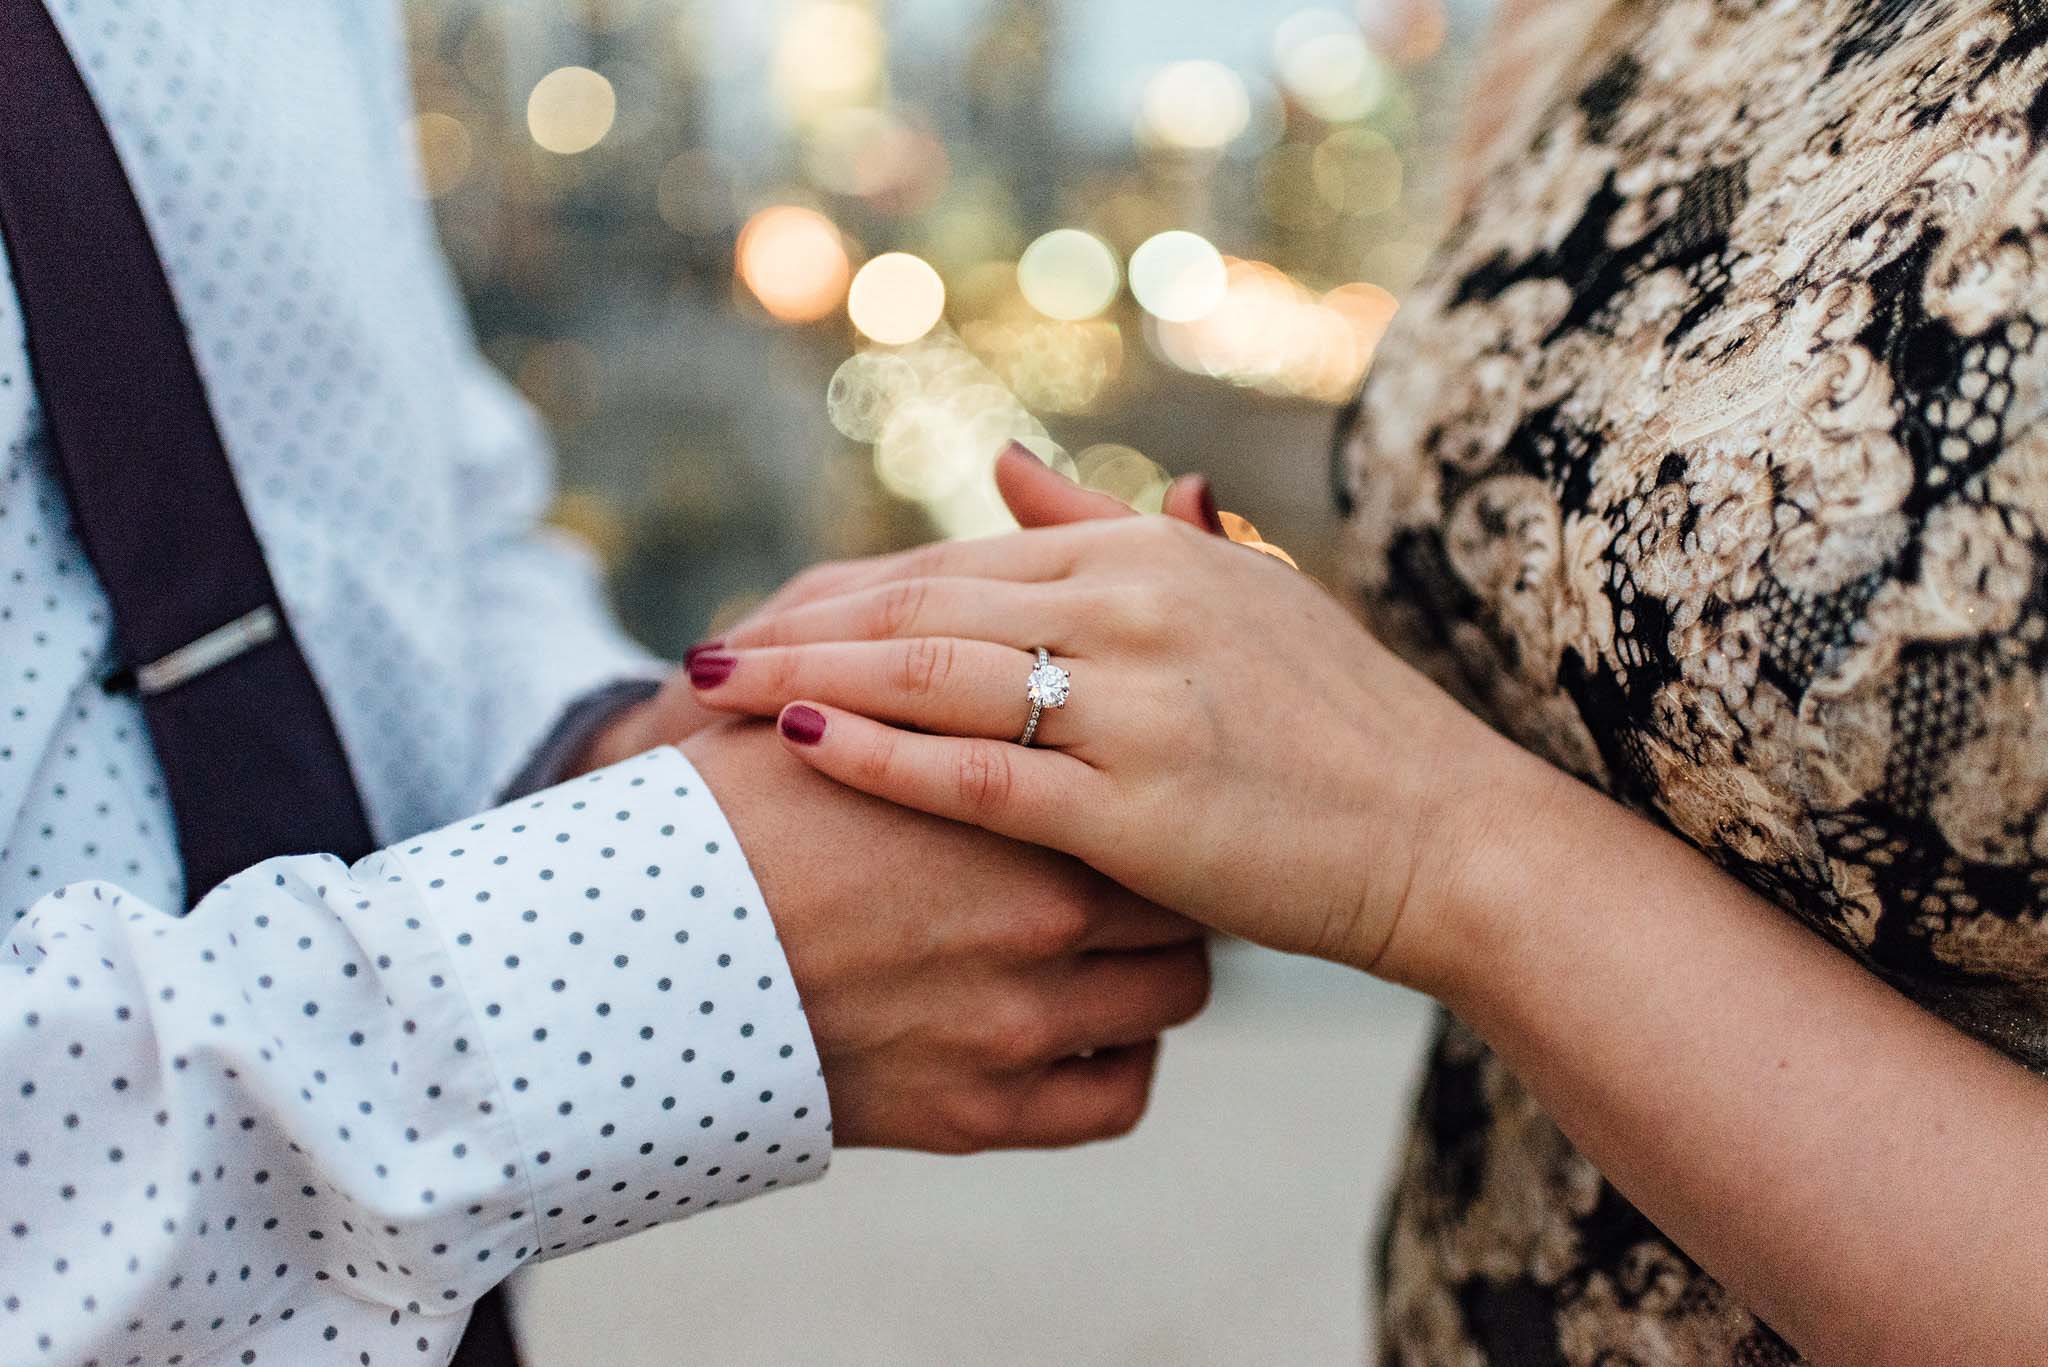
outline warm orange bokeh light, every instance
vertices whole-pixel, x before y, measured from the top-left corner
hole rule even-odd
[[[806,323],[819,321],[836,311],[846,295],[852,271],[845,243],[837,227],[820,213],[800,206],[781,205],[767,208],[754,215],[741,232],[736,253],[736,270],[745,285],[773,317],[785,322]]]
[[[1362,359],[1367,365],[1399,308],[1399,301],[1390,291],[1373,284],[1360,282],[1340,286],[1326,293],[1321,300],[1323,307],[1337,313],[1353,329],[1362,352]]]

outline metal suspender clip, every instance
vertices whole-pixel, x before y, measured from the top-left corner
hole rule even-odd
[[[148,664],[132,669],[122,669],[104,679],[101,686],[108,693],[136,692],[145,697],[164,693],[206,673],[279,636],[281,623],[275,607],[265,604]]]

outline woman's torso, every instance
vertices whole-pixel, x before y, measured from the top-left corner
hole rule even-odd
[[[1383,349],[1347,450],[1355,585],[1381,634],[1514,737],[1665,824],[1927,1008],[2037,1070],[2048,1071],[2048,651],[2048,2],[1900,0],[1557,0],[1583,9],[1586,47],[1491,158],[1491,170]],[[1383,1331],[1391,1363],[1769,1364],[1797,1359],[1601,1180],[1475,1037],[1448,1021],[1432,1063],[1385,1235]]]

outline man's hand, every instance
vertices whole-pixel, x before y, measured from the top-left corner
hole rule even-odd
[[[663,745],[681,745],[687,738],[727,718],[701,706],[694,698],[684,669],[674,671],[652,698],[617,711],[596,730],[574,759],[563,767],[562,778],[571,778],[619,763]]]
[[[1143,902],[1070,859],[885,804],[826,780],[788,755],[766,725],[735,724],[697,703],[685,671],[678,671],[653,699],[622,711],[594,736],[567,773],[589,772],[667,743],[682,746],[716,794],[763,888],[822,1058],[838,1143],[951,1152],[1073,1144],[1125,1133],[1144,1112],[1161,1032],[1194,1016],[1206,1001],[1210,972],[1201,928]],[[1128,506],[1063,480],[1020,446],[999,457],[996,478],[1012,510],[1027,527],[1132,515]],[[828,595],[871,569],[871,561],[819,566],[790,581],[761,612]],[[1191,475],[1175,482],[1164,501],[1167,515],[1221,533],[1207,480]]]
[[[682,747],[715,793],[765,894],[821,1055],[838,1144],[895,1147],[954,1153],[996,1148],[1062,1146],[1123,1134],[1144,1112],[1161,1032],[1198,1014],[1210,988],[1206,947],[1200,929],[1133,896],[1070,859],[876,801],[830,782],[788,756],[766,724],[723,724],[700,731]]]

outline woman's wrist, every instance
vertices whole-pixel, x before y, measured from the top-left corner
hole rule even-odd
[[[1460,725],[1449,728],[1430,796],[1424,807],[1406,893],[1376,962],[1362,965],[1378,975],[1452,1005],[1502,980],[1495,970],[1522,935],[1530,933],[1529,912],[1543,900],[1531,896],[1532,885],[1586,802],[1604,800],[1558,769],[1461,710]]]

